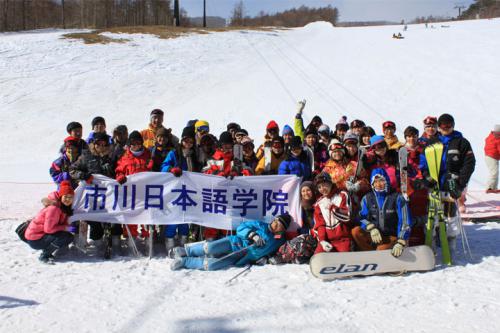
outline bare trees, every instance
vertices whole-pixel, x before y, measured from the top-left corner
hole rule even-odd
[[[52,27],[75,28],[100,28],[118,26],[153,25],[172,25],[171,0],[0,0],[0,31],[12,31]]]
[[[232,13],[231,22],[231,26],[275,26],[296,27],[303,26],[311,22],[318,21],[325,21],[330,22],[335,25],[337,23],[339,15],[337,8],[329,6],[320,8],[311,8],[303,6],[271,15],[265,13],[261,11],[258,16],[252,18],[245,15],[245,9],[242,1],[241,1],[235,5]]]

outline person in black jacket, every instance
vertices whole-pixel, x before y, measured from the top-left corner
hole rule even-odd
[[[462,134],[454,129],[455,124],[454,119],[450,114],[442,114],[438,120],[439,135],[428,142],[430,145],[437,142],[443,143],[443,154],[439,174],[439,189],[444,192],[443,207],[444,212],[447,219],[447,232],[450,243],[450,249],[454,249],[456,237],[459,233],[456,200],[458,201],[460,208],[460,212],[465,212],[465,191],[468,183],[474,171],[476,162],[472,148],[468,140],[464,138]],[[423,179],[422,183],[415,184],[417,188],[422,184],[430,188],[432,188],[438,184],[430,177],[429,170],[424,152],[421,156],[419,165]]]
[[[116,162],[113,157],[113,151],[108,136],[104,133],[95,133],[94,139],[89,145],[89,149],[84,151],[82,155],[70,167],[70,174],[73,179],[85,181],[88,185],[93,183],[93,174],[99,174],[114,179]],[[104,238],[105,228],[110,228],[111,238],[112,243],[116,250],[119,245],[122,228],[120,224],[104,224],[100,222],[87,221],[90,226],[90,238],[98,244],[103,242],[99,241]]]

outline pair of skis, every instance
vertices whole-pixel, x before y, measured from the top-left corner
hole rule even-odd
[[[434,187],[429,193],[429,200],[428,219],[426,227],[426,235],[425,244],[432,247],[436,218],[438,222],[438,230],[443,263],[450,266],[452,263],[450,250],[448,242],[444,212],[440,194],[439,177],[444,146],[440,143],[436,143],[426,147],[424,152],[427,163],[430,176],[436,183]]]

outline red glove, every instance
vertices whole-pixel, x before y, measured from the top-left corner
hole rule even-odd
[[[182,174],[182,169],[178,167],[175,167],[170,170],[170,172],[176,177],[180,177]]]
[[[91,174],[85,181],[86,181],[86,183],[90,185],[91,184],[92,184],[94,178]]]
[[[118,183],[122,185],[127,181],[127,177],[123,175],[121,175],[116,178],[116,179]]]

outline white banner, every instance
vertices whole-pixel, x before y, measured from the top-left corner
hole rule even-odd
[[[82,181],[75,191],[74,214],[69,221],[83,220],[125,224],[151,224],[160,225],[186,223],[192,223],[220,229],[234,229],[242,222],[249,220],[261,220],[269,222],[277,215],[288,213],[294,218],[290,230],[296,230],[300,213],[300,178],[295,176],[260,176],[236,177],[232,180],[217,176],[186,172],[178,178],[169,173],[144,172],[128,176],[126,184],[120,185],[113,179],[98,175],[94,175],[93,183],[89,185]]]

